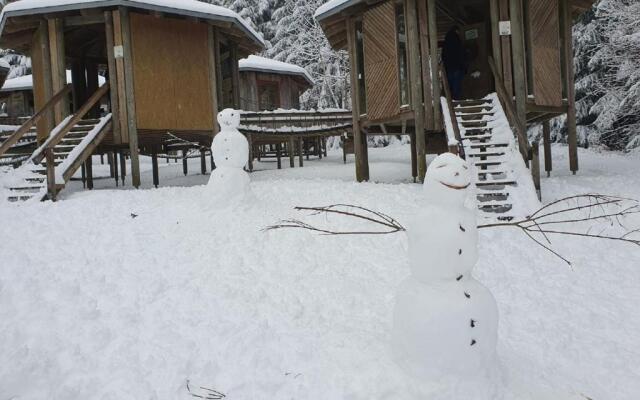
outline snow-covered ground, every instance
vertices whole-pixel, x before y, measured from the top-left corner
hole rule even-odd
[[[151,189],[150,162],[143,160],[143,190],[115,189],[112,179],[97,179],[95,191],[83,191],[80,182],[73,182],[57,202],[16,205],[0,204],[0,399],[188,399],[186,380],[226,393],[228,399],[428,399],[438,388],[409,380],[390,358],[391,316],[396,286],[409,274],[406,235],[330,237],[299,231],[261,231],[266,226],[284,218],[305,217],[291,209],[295,206],[352,203],[383,211],[406,223],[423,204],[419,200],[420,187],[411,183],[407,145],[370,150],[372,180],[385,183],[355,184],[352,155],[345,167],[339,151],[320,161],[309,160],[303,168],[275,170],[275,162],[258,163],[251,187],[258,202],[222,210],[207,200],[204,186],[209,176],[199,174],[199,159],[190,159],[190,176],[183,177],[181,163],[161,163],[161,189]],[[504,377],[505,399],[540,400],[634,400],[640,392],[640,269],[640,250],[612,242],[557,239],[554,245],[573,261],[572,269],[536,246],[518,232],[504,228],[480,232],[480,259],[475,275],[494,292],[500,312],[499,349]],[[640,198],[639,155],[581,151],[581,171],[576,177],[567,172],[567,148],[558,145],[554,150],[556,172],[542,183],[545,202],[575,193],[598,192]],[[95,174],[105,176],[108,170],[95,159]],[[342,220],[340,227],[347,229],[356,223]]]

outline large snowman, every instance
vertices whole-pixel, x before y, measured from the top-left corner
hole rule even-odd
[[[232,109],[226,109],[218,113],[218,122],[220,126],[220,131],[214,138],[212,144],[212,152],[216,167],[212,172],[207,187],[215,198],[217,206],[232,205],[250,196],[250,179],[248,173],[243,170],[248,160],[249,152],[248,141],[238,129],[240,122],[240,112]]]
[[[470,173],[464,161],[457,156],[447,153],[438,157],[430,164],[424,182],[425,207],[414,219],[408,230],[411,274],[398,288],[394,313],[393,350],[396,361],[409,373],[423,382],[433,382],[445,385],[453,383],[457,398],[472,399],[494,399],[496,395],[494,384],[497,362],[496,351],[498,312],[492,293],[472,277],[471,273],[478,257],[477,244],[478,238],[476,212],[464,205],[469,194]],[[450,394],[442,393],[442,398],[455,398]]]

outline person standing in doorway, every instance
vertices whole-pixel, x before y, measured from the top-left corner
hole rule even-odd
[[[455,26],[449,30],[445,37],[442,55],[444,65],[448,80],[449,85],[453,99],[460,100],[462,95],[462,82],[467,70],[465,51],[460,35],[460,30],[458,26]]]

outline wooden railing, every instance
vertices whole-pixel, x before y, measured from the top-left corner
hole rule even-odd
[[[459,126],[455,112],[453,101],[450,89],[446,72],[442,64],[440,64],[439,67],[440,79],[444,90],[448,111],[448,117],[451,123],[454,135],[455,140],[457,140],[458,144],[455,148],[448,143],[449,151],[459,155],[464,158],[464,153],[462,143],[462,139]],[[447,115],[442,117],[447,118]]]
[[[240,119],[241,125],[245,128],[254,126],[259,127],[261,131],[272,133],[284,133],[291,128],[289,133],[296,132],[303,132],[304,128],[309,128],[309,130],[317,130],[322,127],[327,129],[344,128],[349,128],[352,123],[352,111],[344,110],[338,111],[293,111],[289,112],[275,111],[249,112],[243,112]]]
[[[33,160],[36,163],[42,162],[42,158],[46,158],[47,178],[47,187],[50,198],[54,199],[58,189],[56,184],[55,175],[54,150],[55,146],[59,144],[64,138],[94,107],[109,91],[110,87],[109,82],[107,82],[97,90],[65,124],[62,128],[56,131],[47,141],[41,153],[34,155]]]
[[[30,118],[15,132],[4,141],[0,146],[0,157],[4,154],[22,138],[25,134],[29,132],[32,127],[43,117],[70,92],[72,85],[68,84],[57,93],[36,113]]]
[[[513,100],[509,95],[502,79],[498,73],[495,62],[492,57],[489,57],[488,62],[493,75],[497,94],[502,105],[509,123],[514,130],[518,139],[519,149],[527,165],[529,164],[531,147],[527,136],[527,132],[521,130],[521,124],[518,123],[518,118]]]
[[[514,130],[518,139],[519,149],[526,165],[530,168],[534,185],[539,199],[541,199],[541,186],[540,173],[539,150],[539,143],[535,141],[532,145],[528,139],[526,128],[526,121],[519,122],[513,99],[509,96],[501,76],[498,74],[496,65],[493,58],[489,57],[488,62],[493,75],[497,94],[502,105],[510,125]],[[525,126],[524,132],[521,126]]]

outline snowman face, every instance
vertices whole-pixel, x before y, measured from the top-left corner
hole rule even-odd
[[[240,124],[240,111],[228,108],[218,113],[218,123],[220,124],[221,130],[229,129],[229,128],[233,129],[237,129]]]
[[[470,185],[471,177],[468,166],[466,164],[462,159],[450,153],[444,153],[436,158],[430,165],[426,175],[426,179],[432,180],[451,190],[462,190],[467,189]]]
[[[424,190],[432,201],[453,205],[462,205],[467,195],[467,190],[471,183],[471,175],[468,167],[464,160],[457,156],[450,153],[445,153],[440,155],[430,163],[424,182]]]

